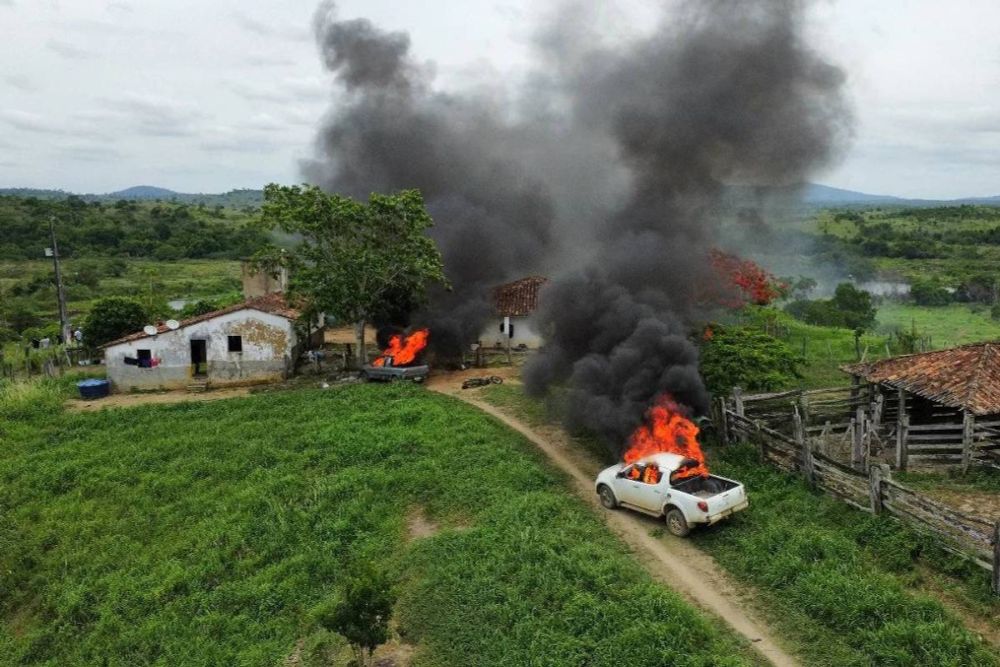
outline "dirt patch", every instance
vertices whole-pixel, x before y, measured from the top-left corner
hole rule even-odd
[[[609,528],[634,550],[635,556],[654,578],[681,594],[691,602],[722,619],[735,631],[750,641],[752,646],[772,664],[778,667],[795,666],[801,664],[783,649],[769,629],[750,609],[751,592],[735,584],[710,556],[687,541],[667,535],[653,536],[663,526],[659,520],[623,511],[608,511],[601,507],[593,486],[593,478],[600,467],[573,446],[570,438],[558,428],[550,427],[532,429],[519,420],[461,390],[461,380],[468,376],[469,370],[439,378],[430,388],[456,396],[482,410],[523,435],[570,477],[572,486],[605,520]]]
[[[408,535],[410,540],[420,539],[430,537],[436,534],[440,531],[441,527],[436,523],[427,518],[422,508],[416,508],[408,514],[406,521]]]
[[[168,404],[193,401],[199,402],[220,400],[248,396],[251,390],[248,386],[238,388],[222,389],[197,393],[191,393],[185,390],[155,393],[129,394],[115,394],[103,399],[89,401],[77,399],[68,400],[65,404],[66,410],[81,412],[98,411],[106,408],[113,409],[147,405]]]
[[[475,368],[458,371],[433,371],[426,383],[429,388],[441,393],[458,394],[475,390],[464,390],[460,387],[466,379],[483,377],[498,376],[506,382],[519,382],[520,368],[507,366],[492,368]]]
[[[950,506],[964,514],[975,516],[994,521],[1000,520],[1000,494],[985,491],[967,490],[958,490],[942,488],[932,488],[922,487],[920,492],[933,499]]]

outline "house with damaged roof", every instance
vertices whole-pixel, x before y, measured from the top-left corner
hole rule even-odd
[[[486,347],[505,348],[509,345],[513,348],[522,348],[535,349],[542,345],[542,337],[533,324],[531,317],[538,308],[540,291],[548,282],[547,278],[540,276],[530,276],[495,287],[492,294],[494,316],[486,326],[480,336],[480,344]]]
[[[300,310],[287,300],[284,292],[287,280],[284,274],[276,278],[255,272],[245,265],[243,276],[244,302],[177,322],[160,323],[103,345],[107,377],[115,391],[150,390],[187,388],[195,389],[254,384],[282,380],[290,375],[299,356],[322,341],[322,319],[302,324]]]

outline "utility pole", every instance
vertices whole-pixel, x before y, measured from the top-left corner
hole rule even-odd
[[[51,216],[49,221],[53,260],[58,302],[60,323],[60,329],[62,333],[63,340],[63,344],[68,346],[72,338],[68,319],[65,295],[59,258],[59,253],[55,229],[55,216]]]

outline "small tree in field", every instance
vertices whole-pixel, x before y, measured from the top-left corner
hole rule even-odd
[[[784,342],[757,330],[745,327],[730,327],[714,325],[705,332],[701,347],[700,370],[707,386],[713,393],[722,394],[737,386],[747,390],[770,391],[781,387],[800,376],[799,367],[804,361]]]
[[[364,327],[378,313],[393,310],[392,304],[401,301],[413,306],[425,300],[427,284],[436,282],[446,284],[441,255],[427,231],[433,224],[418,190],[407,190],[394,195],[372,194],[367,204],[335,194],[328,194],[314,186],[283,186],[271,184],[265,187],[262,219],[265,225],[298,236],[302,241],[292,250],[286,252],[273,247],[261,251],[256,258],[258,265],[268,271],[282,265],[290,269],[290,295],[305,298],[312,312],[323,312],[356,325],[358,363],[366,362]]]
[[[317,621],[323,628],[339,634],[347,640],[354,652],[357,665],[363,667],[370,665],[374,649],[387,641],[389,634],[388,624],[395,599],[388,581],[382,577],[372,574],[366,574],[348,579],[340,596],[327,605],[321,606],[315,615]]]
[[[98,301],[88,315],[83,326],[84,342],[88,347],[93,348],[139,330],[145,325],[149,324],[149,318],[145,308],[139,302],[123,297],[108,297]]]

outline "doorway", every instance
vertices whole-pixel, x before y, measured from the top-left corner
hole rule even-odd
[[[203,339],[199,340],[190,340],[191,361],[193,372],[193,376],[198,377],[203,377],[207,375],[207,341]]]

